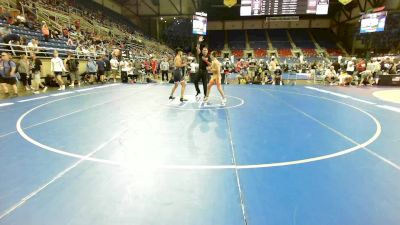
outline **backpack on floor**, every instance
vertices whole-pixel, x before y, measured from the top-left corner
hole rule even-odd
[[[47,75],[45,78],[45,85],[49,87],[58,87],[58,85],[56,81],[54,76]]]

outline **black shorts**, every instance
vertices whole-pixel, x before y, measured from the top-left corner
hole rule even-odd
[[[173,78],[175,83],[176,83],[180,82],[184,80],[184,78],[182,74],[182,70],[180,69],[175,69],[173,72]]]
[[[98,73],[99,77],[100,76],[105,74],[105,71],[103,71],[99,70]]]
[[[4,77],[0,76],[0,83],[5,83],[11,85],[15,85],[17,81],[16,77]]]
[[[58,75],[62,76],[62,72],[54,72],[55,76],[59,76]]]

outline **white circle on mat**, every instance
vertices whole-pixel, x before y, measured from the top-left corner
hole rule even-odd
[[[235,165],[165,165],[143,164],[137,166],[140,169],[162,169],[185,170],[213,170],[236,169],[254,169],[286,166],[302,164],[324,160],[342,156],[359,150],[373,143],[381,134],[381,124],[374,116],[364,110],[346,103],[323,97],[306,94],[294,93],[294,92],[290,94],[295,94],[317,98],[337,103],[355,109],[368,116],[374,123],[376,127],[374,135],[364,142],[351,147],[334,153],[316,157],[313,157],[297,160],[282,162],[259,164]],[[19,134],[27,141],[47,151],[48,151],[66,156],[88,161],[117,166],[131,168],[136,166],[128,165],[124,165],[123,163],[117,161],[97,158],[68,152],[61,149],[53,148],[33,139],[25,133],[21,125],[24,118],[32,112],[46,105],[59,101],[79,96],[72,96],[65,98],[51,101],[37,106],[27,111],[22,115],[19,118],[16,124],[16,128]]]

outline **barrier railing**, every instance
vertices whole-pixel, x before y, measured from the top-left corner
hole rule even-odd
[[[83,59],[89,57],[96,57],[110,54],[107,50],[92,52],[83,52],[71,49],[60,48],[46,47],[29,47],[25,45],[20,45],[0,43],[0,52],[8,52],[11,56],[17,57],[23,55],[29,55],[34,52],[39,58],[46,58],[50,59],[53,55],[53,51],[57,50],[61,57],[67,57],[68,53],[72,53],[73,57],[79,59]],[[143,49],[141,46],[130,45],[129,49],[121,50],[126,53],[126,58],[135,59],[144,59],[147,57],[140,56],[133,54],[127,54],[131,50],[135,50],[135,51]]]

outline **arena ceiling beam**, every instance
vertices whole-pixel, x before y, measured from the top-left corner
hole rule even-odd
[[[141,0],[141,4],[142,3],[149,9],[153,12],[154,12],[154,16],[159,16],[160,14],[159,9],[158,7],[158,11],[156,10],[151,6],[150,7],[150,3],[149,5],[145,0]],[[141,14],[140,16],[142,16]]]
[[[174,3],[172,0],[168,0],[170,3],[174,8],[178,14],[182,14],[182,0],[180,0],[180,6],[179,10],[178,8]]]
[[[129,0],[122,4],[125,8],[129,8],[131,12],[136,12],[135,15],[141,17],[163,17],[170,16],[177,17],[182,16],[193,15],[195,11],[199,8],[199,0]]]

